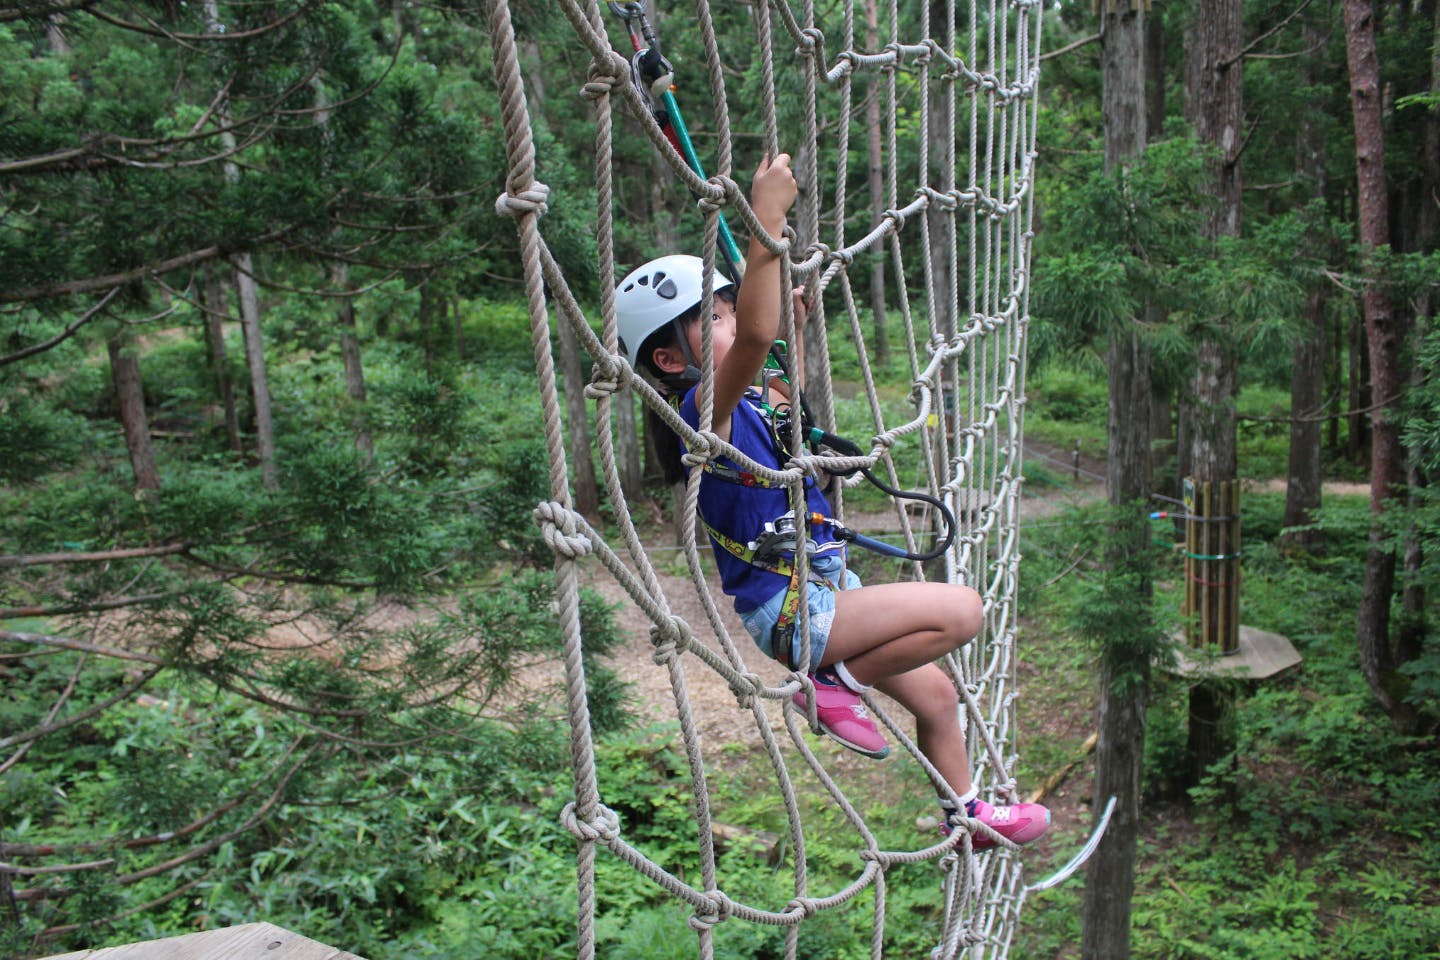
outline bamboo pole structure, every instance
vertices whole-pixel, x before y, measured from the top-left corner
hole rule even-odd
[[[1233,479],[1215,482],[1187,479],[1184,484],[1185,520],[1185,595],[1182,610],[1186,617],[1186,637],[1190,647],[1215,648],[1224,655],[1239,651],[1240,610],[1239,602],[1241,539],[1239,482]]]

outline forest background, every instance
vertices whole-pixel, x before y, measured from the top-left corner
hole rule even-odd
[[[27,957],[264,919],[368,957],[563,956],[574,951],[574,868],[558,812],[568,793],[567,742],[552,690],[512,682],[558,649],[548,568],[530,513],[548,491],[513,222],[494,213],[506,166],[483,11],[457,4],[32,1],[0,5],[0,697],[0,957]],[[1019,956],[1080,956],[1082,938],[1115,935],[1085,955],[1164,957],[1440,956],[1437,727],[1440,673],[1430,609],[1440,514],[1430,481],[1440,464],[1440,335],[1433,326],[1440,135],[1440,14],[1435,3],[1161,2],[1144,13],[1141,147],[1117,163],[1105,42],[1124,12],[1056,2],[1045,13],[1028,436],[1042,449],[1113,450],[1116,422],[1140,423],[1139,494],[1177,495],[1179,481],[1229,457],[1243,480],[1284,479],[1284,493],[1246,495],[1245,621],[1290,635],[1307,660],[1297,675],[1223,691],[1221,748],[1198,765],[1187,731],[1193,691],[1160,669],[1177,562],[1167,549],[1130,551],[1146,569],[1114,561],[1136,527],[1087,502],[1026,531],[1027,624],[1035,639],[1023,708],[1078,717],[1062,735],[1028,742],[1022,780],[1073,766],[1105,696],[1128,698],[1138,813],[1100,869],[1130,871],[1121,913],[1068,887],[1026,907]],[[547,236],[573,284],[596,296],[590,108],[581,93],[589,60],[546,4],[513,7],[531,86],[541,178],[566,199],[546,212]],[[606,779],[633,786],[616,808],[653,849],[688,855],[683,769],[661,732],[639,726],[604,652],[623,641],[605,604],[592,595],[584,607],[596,732],[613,739]],[[692,207],[630,122],[616,154],[619,261],[699,244]],[[602,865],[605,957],[690,956],[683,916],[634,877]],[[887,935],[894,956],[927,951],[939,925],[931,875],[897,877]],[[807,956],[866,956],[868,911],[858,909],[806,923]],[[732,88],[740,170],[756,159],[756,64],[736,49]],[[672,61],[699,73],[699,40],[679,11],[657,10]],[[1143,403],[1116,403],[1116,338],[1146,357]],[[631,443],[625,482],[655,503],[654,533],[664,539],[668,496]],[[775,956],[777,932],[727,924],[723,956]],[[1353,99],[1365,23],[1374,42],[1373,127]],[[1066,494],[1066,474],[1037,456],[1029,470],[1033,489]],[[883,822],[898,844],[915,842],[912,807],[900,803]],[[1322,479],[1374,480],[1370,498],[1324,495]],[[607,508],[580,470],[575,501],[601,523]],[[771,868],[738,863],[737,888],[770,889]],[[884,313],[869,317],[877,357],[892,349]],[[775,811],[755,800],[746,829],[771,829]],[[1381,233],[1367,180],[1381,158]],[[560,356],[571,399],[588,373]],[[919,114],[902,70],[901,127]],[[1227,139],[1202,107],[1230,103]],[[716,8],[743,33],[747,5]],[[869,171],[855,163],[853,193],[865,196]],[[1242,100],[1213,86],[1243,76]],[[834,376],[855,375],[841,343]]]

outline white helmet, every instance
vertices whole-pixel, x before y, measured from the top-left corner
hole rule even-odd
[[[632,271],[618,285],[616,291],[616,312],[620,348],[632,366],[638,369],[640,349],[649,336],[701,303],[705,263],[701,258],[688,255],[668,255],[650,261]],[[712,281],[714,294],[733,287],[734,283],[717,270]],[[682,347],[688,356],[689,349],[682,338]]]

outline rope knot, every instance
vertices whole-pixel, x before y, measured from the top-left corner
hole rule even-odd
[[[904,228],[906,221],[906,217],[904,213],[897,209],[886,209],[882,215],[882,219],[889,219],[894,225],[894,231],[898,232]]]
[[[795,910],[799,910],[802,914],[804,919],[808,919],[816,915],[818,911],[818,906],[812,898],[797,897],[788,902],[786,906],[786,913]]]
[[[546,184],[534,180],[529,187],[517,194],[503,192],[497,197],[495,209],[498,216],[518,217],[527,213],[533,213],[540,217],[546,212],[549,189]]]
[[[597,842],[608,843],[619,837],[619,820],[617,813],[601,804],[597,805],[595,818],[587,823],[579,819],[576,809],[576,805],[573,801],[565,805],[561,812],[561,822],[580,842]]]
[[[696,203],[698,208],[704,213],[718,212],[741,196],[740,186],[731,178],[722,174],[717,174],[707,179],[707,184],[712,190],[697,198]]]
[[[730,688],[735,695],[739,706],[743,709],[750,709],[753,705],[755,698],[763,687],[762,679],[756,674],[752,673],[743,673],[737,675],[735,679],[730,682]]]
[[[689,468],[703,467],[719,450],[719,438],[712,433],[700,432],[693,438],[686,438],[687,452],[681,456],[682,463]]]
[[[801,29],[799,44],[795,50],[800,56],[813,56],[818,48],[823,47],[824,39],[824,33],[817,27],[809,27]]]
[[[582,95],[587,99],[598,100],[611,95],[626,83],[628,76],[628,64],[616,53],[604,65],[592,62],[588,72],[587,81],[581,88]]]
[[[677,656],[687,650],[689,645],[689,637],[684,623],[676,617],[670,616],[663,621],[653,624],[649,631],[654,650],[652,654],[652,662],[659,666],[665,666]]]
[[[619,391],[623,374],[620,365],[612,355],[606,354],[596,360],[592,368],[591,380],[586,386],[584,391],[587,399],[599,400]]]
[[[723,892],[717,890],[709,892],[706,898],[706,908],[702,911],[698,906],[696,911],[687,921],[690,927],[698,933],[712,928],[730,918],[732,911],[731,901]]]
[[[535,521],[540,525],[543,539],[555,553],[572,560],[589,554],[592,549],[591,540],[580,530],[584,519],[560,502],[548,501],[539,503],[533,513]]]

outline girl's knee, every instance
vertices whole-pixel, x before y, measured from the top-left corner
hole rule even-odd
[[[917,693],[919,702],[914,711],[918,717],[922,716],[939,721],[947,721],[955,717],[959,704],[959,697],[955,687],[948,674],[933,664],[920,674]]]
[[[950,589],[953,595],[950,605],[951,615],[949,631],[955,639],[957,648],[972,640],[979,632],[983,617],[983,600],[977,592],[968,586],[955,585]]]

